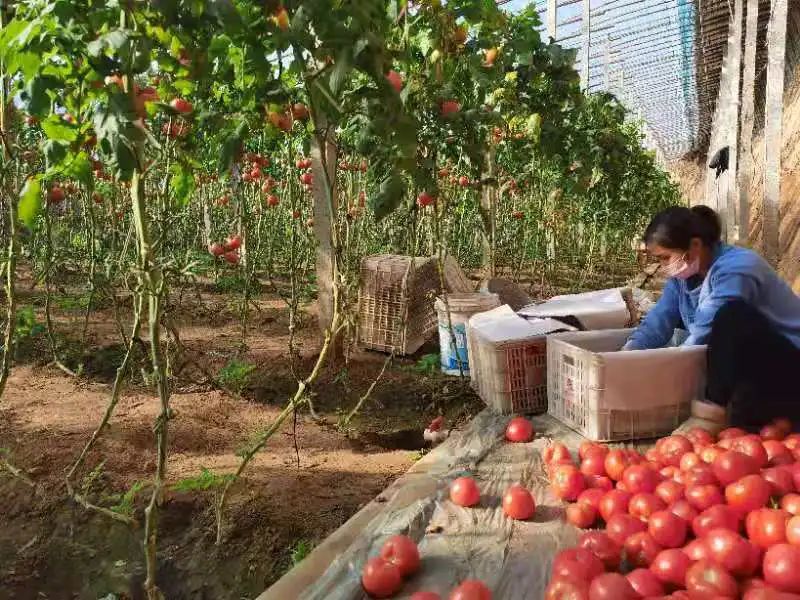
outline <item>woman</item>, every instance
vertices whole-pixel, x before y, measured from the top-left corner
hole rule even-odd
[[[626,343],[624,350],[637,350],[664,347],[671,339],[675,329],[685,329],[689,333],[683,345],[709,344],[707,397],[716,409],[709,412],[721,421],[726,413],[731,424],[746,427],[757,427],[778,417],[800,418],[800,330],[800,300],[764,259],[750,250],[721,243],[719,218],[713,210],[703,205],[692,208],[671,207],[656,215],[645,231],[644,240],[649,255],[659,262],[661,273],[668,277],[662,297]]]

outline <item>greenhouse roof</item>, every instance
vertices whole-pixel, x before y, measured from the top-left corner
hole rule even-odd
[[[646,144],[660,151],[664,158],[673,159],[693,151],[707,150],[719,88],[723,55],[726,48],[732,5],[728,0],[535,0],[541,18],[543,35],[550,35],[566,47],[579,49],[575,66],[589,92],[608,91],[616,95],[634,115],[642,118],[645,124]],[[507,9],[516,10],[529,4],[529,0],[499,0]],[[760,35],[766,28],[766,22],[762,19]],[[766,62],[762,55],[757,62],[761,66]],[[551,15],[554,6],[556,19]]]

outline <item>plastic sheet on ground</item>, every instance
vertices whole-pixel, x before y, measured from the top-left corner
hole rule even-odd
[[[366,598],[360,584],[360,573],[367,559],[378,554],[381,545],[391,534],[406,533],[418,542],[422,559],[421,571],[405,582],[402,591],[394,597],[406,600],[416,591],[433,591],[445,598],[458,583],[468,578],[482,579],[493,591],[495,598],[505,600],[535,600],[543,597],[553,557],[560,550],[575,544],[579,531],[563,522],[563,505],[550,492],[541,459],[542,450],[553,440],[562,441],[575,455],[583,437],[547,415],[532,418],[537,435],[533,442],[525,444],[504,443],[503,434],[509,418],[486,410],[477,416],[464,431],[454,433],[449,439],[426,456],[314,550],[307,558],[262,595],[257,600],[361,600]],[[521,483],[530,489],[537,503],[536,516],[529,522],[512,521],[503,515],[500,498],[504,490],[513,483]],[[476,508],[460,508],[448,499],[448,487],[453,478],[469,473],[476,478],[482,492],[481,505]],[[691,419],[679,428],[684,431],[696,425],[714,429],[709,423]],[[641,449],[651,444],[644,442],[637,445]]]

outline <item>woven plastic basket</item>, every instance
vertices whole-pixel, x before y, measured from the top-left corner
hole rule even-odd
[[[591,440],[618,441],[653,438],[668,434],[689,417],[691,401],[704,398],[706,363],[706,346],[667,348],[653,350],[620,352],[632,329],[555,334],[549,337],[547,347],[548,413]]]

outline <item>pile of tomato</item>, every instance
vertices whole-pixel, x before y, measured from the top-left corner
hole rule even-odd
[[[622,600],[643,598],[781,600],[800,599],[800,493],[800,434],[792,434],[789,421],[779,420],[763,428],[758,436],[732,427],[715,436],[701,427],[663,438],[643,454],[629,449],[615,449],[589,441],[581,445],[577,465],[567,448],[558,442],[547,447],[543,455],[554,494],[567,502],[566,521],[587,531],[581,536],[577,546],[563,551],[555,557],[545,600]]]

